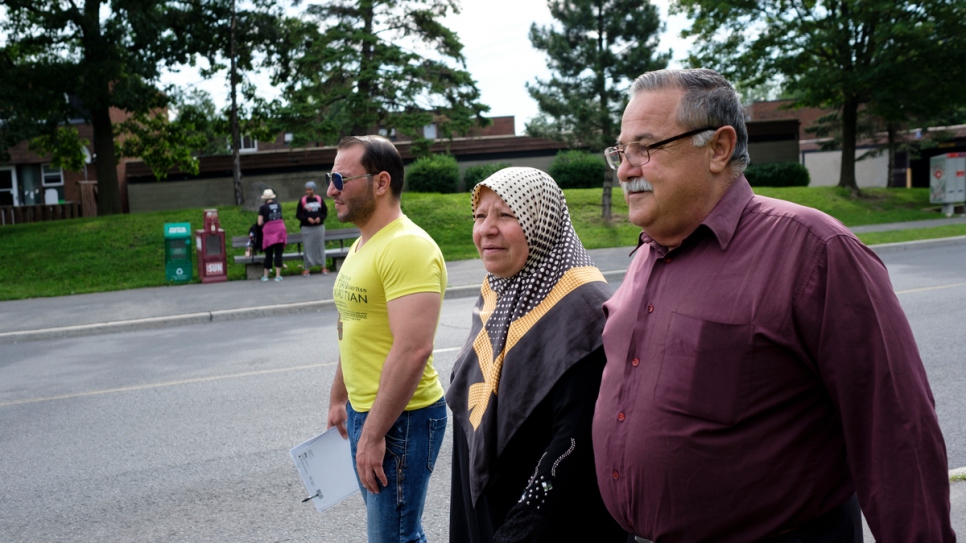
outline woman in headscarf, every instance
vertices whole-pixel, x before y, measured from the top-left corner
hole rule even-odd
[[[454,440],[450,537],[452,543],[572,541],[625,542],[628,536],[608,514],[601,499],[596,481],[591,434],[593,414],[605,361],[601,337],[604,320],[602,305],[612,292],[574,232],[563,193],[548,174],[532,168],[506,168],[477,184],[472,193],[473,239],[488,273],[474,310],[470,334],[456,361],[446,399],[454,414]]]

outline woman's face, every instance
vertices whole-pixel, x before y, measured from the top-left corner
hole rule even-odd
[[[521,271],[525,266],[529,252],[526,238],[518,220],[502,199],[494,191],[482,186],[474,216],[473,239],[485,267],[488,272],[502,278],[510,277]]]

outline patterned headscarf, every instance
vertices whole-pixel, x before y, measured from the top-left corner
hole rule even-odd
[[[580,242],[572,226],[565,198],[561,190],[549,175],[537,169],[516,167],[504,169],[476,185],[472,193],[472,209],[475,214],[482,189],[489,188],[505,202],[517,218],[527,241],[529,252],[524,269],[510,278],[501,278],[491,274],[487,274],[487,283],[498,296],[496,308],[486,325],[495,353],[502,352],[509,323],[528,313],[542,301],[567,269],[584,266],[593,266],[592,260]]]
[[[574,231],[564,195],[551,177],[538,169],[514,167],[501,170],[477,185],[472,194],[472,206],[475,213],[483,187],[489,188],[503,200],[517,218],[527,242],[529,253],[523,270],[505,279],[488,273],[475,309],[471,332],[455,364],[447,401],[464,430],[470,447],[471,489],[474,503],[491,477],[495,462],[516,430],[570,367],[600,346],[604,316],[601,307],[611,292]]]

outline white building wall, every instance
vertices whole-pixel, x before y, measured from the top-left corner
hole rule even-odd
[[[810,178],[810,186],[837,186],[839,181],[841,168],[841,151],[815,151],[802,153],[802,163],[809,170]],[[869,157],[857,162],[855,166],[856,182],[859,188],[884,188],[888,186],[888,157],[885,153],[874,157]],[[858,149],[857,156],[865,151]]]

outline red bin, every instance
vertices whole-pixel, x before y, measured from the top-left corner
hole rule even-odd
[[[225,240],[225,233],[220,225],[217,209],[206,209],[204,213],[204,226],[202,230],[195,230],[195,236],[197,255],[198,275],[203,283],[221,282],[227,280],[227,260]]]

